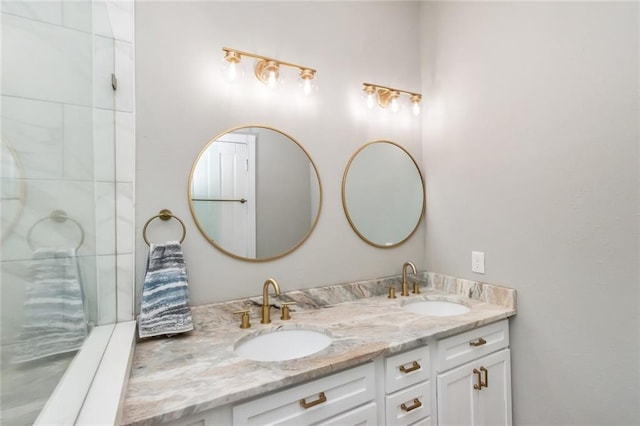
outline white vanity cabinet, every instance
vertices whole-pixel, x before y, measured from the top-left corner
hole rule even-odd
[[[316,424],[333,425],[376,425],[375,382],[375,371],[373,363],[366,364],[302,384],[291,388],[232,406],[233,425],[290,425],[295,426]]]
[[[512,425],[511,394],[511,380],[508,320],[505,320],[492,324],[438,341],[437,386],[437,408],[439,425],[508,425]]]
[[[431,410],[432,404],[430,379],[431,375],[430,349],[427,345],[419,348],[388,357],[384,359],[385,417],[385,424],[397,426],[414,425],[431,425]]]
[[[169,423],[175,426],[268,425],[306,426],[310,425],[337,426],[370,425],[404,426],[489,425],[512,425],[511,402],[511,380],[508,319],[497,322],[439,340],[430,341],[428,345],[373,360],[367,363],[262,396],[181,418]]]

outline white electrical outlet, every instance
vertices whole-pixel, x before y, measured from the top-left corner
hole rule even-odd
[[[485,272],[485,256],[484,252],[480,252],[472,251],[472,271],[478,273],[484,274]]]

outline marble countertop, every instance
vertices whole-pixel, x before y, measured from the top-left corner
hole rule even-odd
[[[125,397],[122,419],[123,425],[145,425],[162,423],[316,378],[386,355],[424,345],[431,339],[442,338],[516,315],[516,292],[510,288],[424,272],[419,279],[422,293],[405,297],[399,296],[400,276],[284,293],[278,298],[271,296],[272,324],[260,325],[260,305],[262,297],[258,297],[193,307],[195,331],[169,338],[155,338],[139,342],[136,347]],[[277,330],[296,328],[312,329],[325,332],[333,339],[330,346],[311,356],[288,361],[270,362],[252,361],[236,356],[233,351],[236,342],[247,337]],[[462,315],[443,317],[424,316],[408,312],[401,308],[404,304],[427,299],[456,301],[471,307],[471,312]],[[251,309],[251,329],[240,329],[240,316],[233,311]],[[296,305],[291,306],[291,320],[281,321],[279,306],[284,301],[297,301]],[[396,285],[398,297],[394,299],[387,298],[387,287]]]

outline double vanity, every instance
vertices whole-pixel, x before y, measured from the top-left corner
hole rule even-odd
[[[271,295],[266,307],[271,316],[271,323],[262,324],[264,296],[193,307],[195,330],[187,335],[142,341],[136,347],[123,410],[122,425],[141,425],[166,423],[175,425],[306,424],[340,425],[353,424],[383,425],[511,424],[510,365],[508,318],[516,314],[516,295],[513,289],[429,273],[417,275],[416,293],[390,298],[389,287],[401,289],[401,277],[396,277],[288,292],[284,289],[279,297]]]

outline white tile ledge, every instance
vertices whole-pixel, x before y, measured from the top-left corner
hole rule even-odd
[[[80,425],[115,425],[119,423],[134,350],[136,325],[135,321],[117,323],[85,400],[75,424]]]
[[[118,423],[121,405],[129,373],[135,340],[135,321],[101,326],[94,328],[80,351],[73,360],[36,420],[34,425],[70,425],[74,424],[113,425]]]

